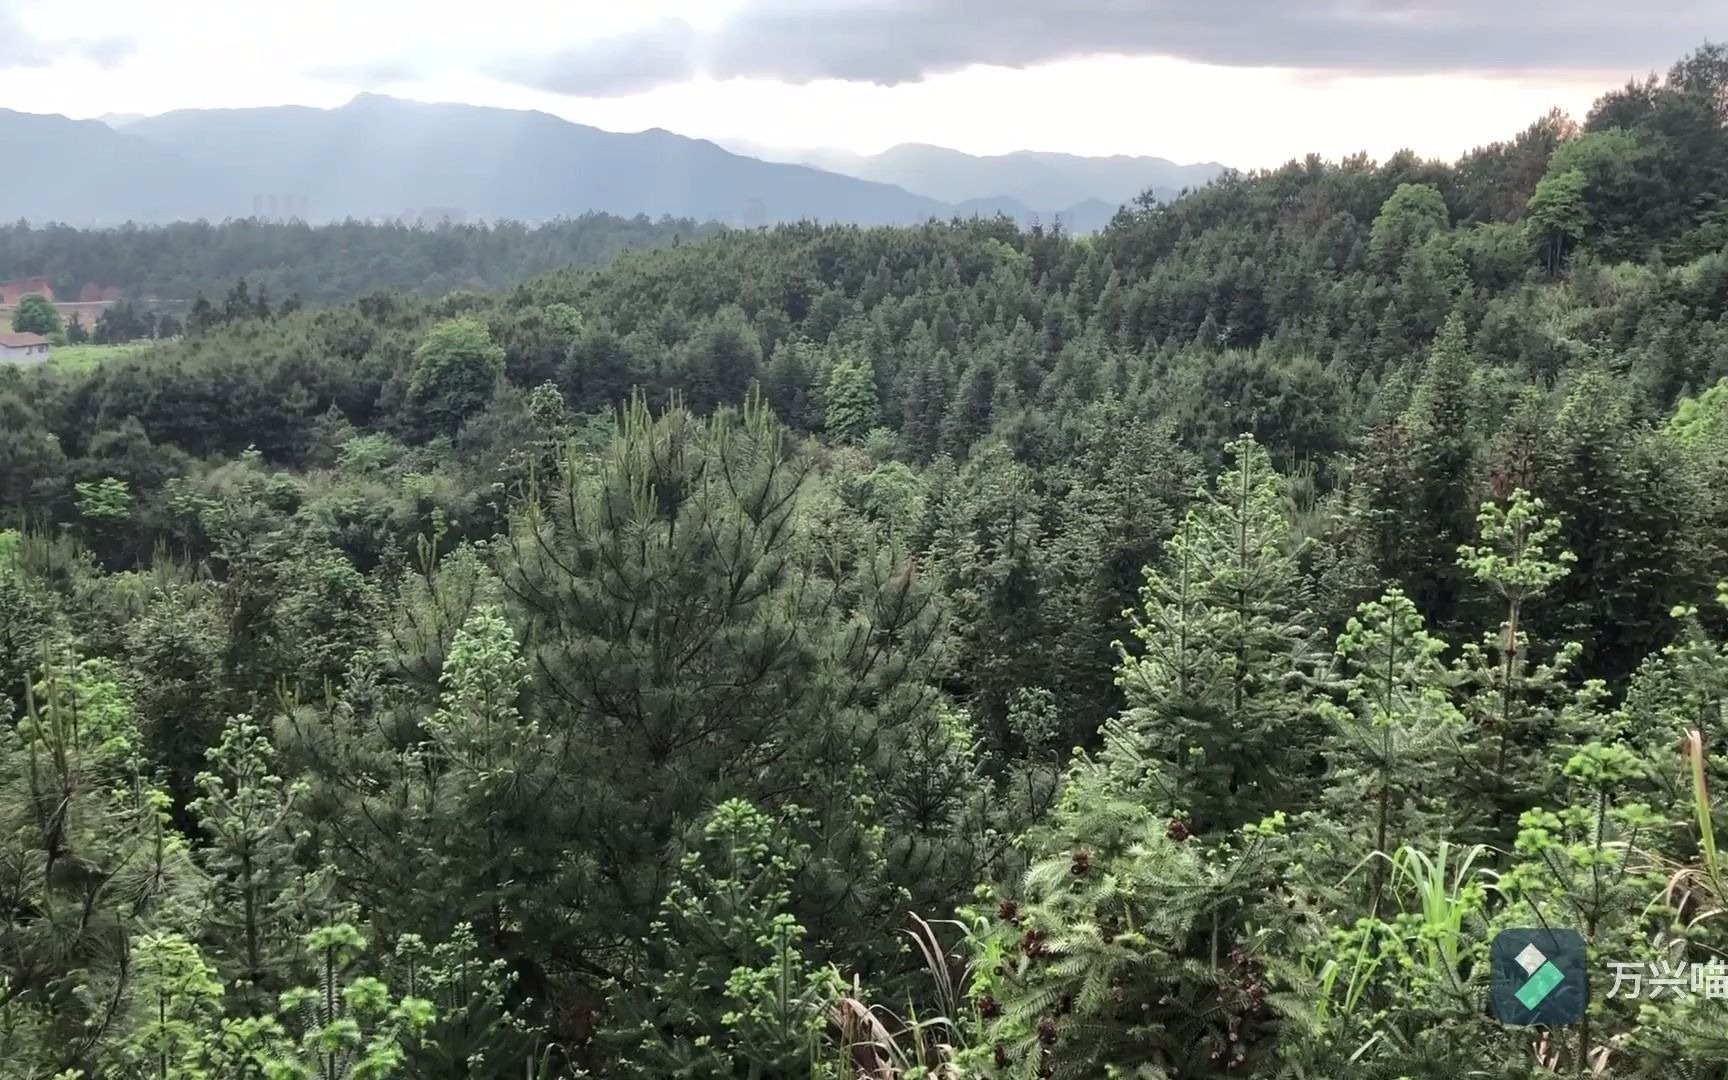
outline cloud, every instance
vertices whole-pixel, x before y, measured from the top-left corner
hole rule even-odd
[[[117,66],[136,51],[137,44],[133,39],[117,36],[111,36],[74,43],[74,51],[105,69],[110,69]]]
[[[136,42],[129,38],[117,36],[94,38],[49,39],[33,34],[9,13],[0,10],[0,69],[14,68],[45,67],[67,57],[87,59],[105,69],[114,67],[135,51]]]
[[[697,74],[699,37],[691,25],[683,20],[669,19],[647,28],[586,43],[545,56],[519,56],[495,62],[487,66],[487,73],[508,81],[578,97],[623,96],[666,83],[683,81]]]
[[[490,65],[490,75],[541,89],[584,97],[627,94],[705,73],[717,78],[756,77],[795,83],[832,79],[894,85],[980,64],[1020,67],[1090,55],[1164,56],[1217,65],[1279,67],[1384,74],[1557,70],[1641,72],[1669,62],[1698,45],[1721,14],[1718,0],[1569,0],[996,0],[833,0],[821,4],[755,0],[709,30],[698,32],[679,19],[548,55],[512,57]]]
[[[403,56],[372,61],[353,63],[321,64],[305,69],[304,74],[310,78],[343,85],[374,89],[412,81],[423,76],[426,67]]]

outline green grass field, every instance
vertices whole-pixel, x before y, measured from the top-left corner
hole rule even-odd
[[[151,347],[148,343],[131,343],[116,345],[97,345],[91,344],[56,346],[52,348],[48,363],[56,368],[71,371],[83,371],[94,367],[104,361],[117,359],[135,354]]]

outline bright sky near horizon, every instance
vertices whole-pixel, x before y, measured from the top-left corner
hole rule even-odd
[[[877,152],[899,142],[928,142],[980,154],[1036,149],[1092,155],[1141,154],[1256,168],[1315,151],[1331,158],[1363,149],[1380,158],[1402,147],[1445,158],[1516,132],[1554,105],[1581,117],[1600,92],[1670,63],[1728,26],[1719,1],[1524,0],[903,0],[631,0],[630,4],[543,0],[300,0],[240,5],[227,0],[0,0],[0,102],[8,108],[78,117],[277,104],[338,105],[365,89],[410,98],[536,109],[615,131],[659,127],[719,141]]]

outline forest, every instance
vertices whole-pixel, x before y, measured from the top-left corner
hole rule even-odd
[[[315,225],[247,219],[90,229],[22,221],[0,225],[0,280],[44,276],[61,300],[77,300],[86,285],[118,289],[123,297],[137,301],[189,303],[200,296],[217,301],[242,277],[279,301],[330,303],[378,291],[398,290],[436,296],[455,290],[498,290],[561,267],[597,267],[622,252],[662,247],[712,234],[719,227],[683,219],[626,218],[596,213],[529,226],[518,223],[417,225],[352,221]]]
[[[1667,72],[1604,94],[1581,121],[1557,113],[1455,162],[1312,158],[1127,208],[1092,238],[995,221],[729,231],[485,291],[421,294],[406,271],[338,304],[214,306],[177,341],[81,371],[0,366],[0,860],[0,1074],[11,1080],[716,1077],[852,1080],[1077,1077],[1205,1078],[1728,1077],[1728,876],[1713,828],[1728,793],[1728,47],[1704,46]],[[1553,925],[1583,937],[1592,985],[1575,1024],[1509,1026],[1488,1013],[1497,933]]]

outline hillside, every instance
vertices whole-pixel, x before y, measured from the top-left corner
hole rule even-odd
[[[29,177],[15,172],[0,189],[10,217],[88,225],[245,217],[255,212],[254,196],[288,195],[303,201],[311,218],[395,218],[404,212],[451,211],[467,219],[539,221],[588,213],[663,216],[744,224],[805,219],[863,224],[909,223],[960,212],[955,203],[805,166],[769,163],[728,152],[711,143],[656,130],[624,135],[570,123],[543,113],[405,101],[363,94],[337,110],[285,107],[230,110],[189,110],[131,120],[119,131],[101,123],[0,111],[0,139],[39,148]],[[1069,204],[1009,206],[1016,218],[1047,217]]]
[[[38,148],[33,167],[0,181],[0,195],[10,217],[84,225],[246,217],[254,213],[254,195],[286,194],[305,200],[312,218],[396,217],[405,210],[449,209],[469,219],[545,220],[593,212],[747,222],[807,219],[875,224],[918,221],[950,212],[950,206],[897,188],[799,166],[765,163],[726,152],[710,143],[660,131],[620,134],[569,123],[545,114],[457,105],[428,105],[363,94],[339,109],[279,108],[183,111],[134,120],[118,131],[98,122],[0,111],[0,141]]]
[[[1121,213],[1095,238],[978,219],[868,228],[807,223],[725,231],[487,293],[373,294],[320,308],[259,305],[243,290],[189,315],[182,337],[90,366],[0,366],[0,1007],[6,1066],[23,1077],[196,1076],[837,1080],[1681,1078],[1719,1079],[1728,1060],[1728,879],[1716,824],[1728,811],[1728,48],[1708,45],[1653,80],[1606,92],[1579,122],[1555,113],[1455,161],[1309,157]]]
[[[117,224],[129,220],[155,221],[200,218],[230,198],[239,181],[222,164],[194,161],[166,148],[115,130],[100,121],[79,121],[0,109],[0,145],[27,152],[28,167],[7,169],[0,176],[0,217],[12,222],[24,217],[39,221],[60,220],[82,224]]]
[[[309,199],[315,216],[394,216],[405,208],[456,207],[472,218],[539,220],[588,212],[659,215],[744,223],[757,199],[763,220],[842,220],[865,224],[918,221],[946,210],[940,203],[893,188],[797,166],[766,163],[728,153],[713,144],[658,130],[623,135],[567,122],[547,114],[457,105],[425,104],[363,94],[338,109],[278,108],[180,111],[132,122],[125,131],[166,149],[238,174],[242,192],[291,192]],[[229,214],[248,213],[250,201],[235,203]]]
[[[248,217],[260,209],[254,198],[291,197],[314,221],[453,213],[458,219],[540,221],[587,214],[667,216],[742,225],[806,219],[872,225],[1001,212],[1024,224],[1059,217],[1081,232],[1102,228],[1118,206],[1150,187],[1161,199],[1218,174],[1216,166],[1179,166],[1154,158],[1087,159],[1042,153],[980,159],[935,147],[906,146],[859,162],[854,175],[736,155],[711,143],[659,130],[622,134],[571,123],[544,113],[406,101],[365,93],[335,110],[294,107],[179,111],[152,117],[129,117],[122,126],[0,111],[0,140],[37,148],[32,169],[0,181],[0,196],[9,218],[91,225]]]
[[[128,299],[189,301],[199,295],[218,299],[242,277],[280,301],[293,297],[308,303],[329,303],[392,289],[434,296],[457,289],[499,291],[554,269],[601,266],[622,252],[667,246],[712,234],[721,227],[688,219],[632,217],[589,214],[530,227],[511,223],[492,225],[444,225],[433,228],[354,222],[318,225],[241,220],[93,229],[56,225],[0,224],[0,281],[45,275],[58,297],[77,297],[87,284],[116,287]]]

